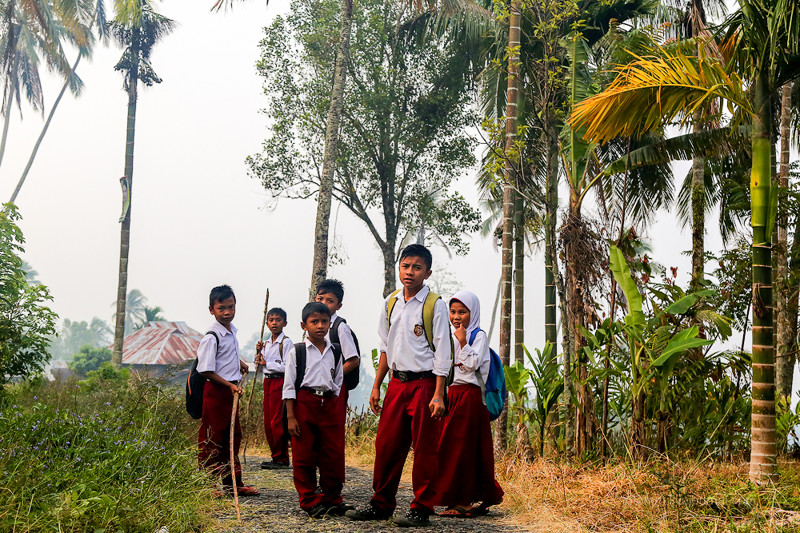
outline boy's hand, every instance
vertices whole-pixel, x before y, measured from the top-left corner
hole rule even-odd
[[[257,341],[256,346],[256,350],[257,354],[261,354],[264,345],[263,341]]]
[[[246,374],[249,372],[249,368],[247,364],[244,361],[240,360],[240,370],[242,374]]]
[[[370,396],[369,403],[371,409],[375,415],[380,415],[382,408],[380,404],[380,388],[373,388]]]
[[[295,417],[289,417],[288,420],[288,428],[289,434],[296,437],[300,437],[300,427]]]
[[[242,388],[238,385],[233,383],[229,383],[229,387],[232,393],[232,394],[237,395],[235,394],[241,395],[243,392]]]
[[[254,362],[258,365],[264,365],[267,363],[266,362],[263,356],[260,352],[258,352],[255,357]]]
[[[439,418],[443,417],[445,413],[445,409],[444,400],[441,396],[435,395],[434,396],[429,404],[429,409],[433,418]]]
[[[467,343],[467,332],[464,326],[463,322],[455,329],[454,334],[456,338],[459,342],[462,349]]]

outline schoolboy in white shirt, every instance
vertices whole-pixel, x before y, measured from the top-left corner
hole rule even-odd
[[[283,331],[287,324],[287,315],[283,309],[276,307],[269,310],[267,316],[267,326],[272,335],[263,344],[260,340],[256,345],[257,354],[255,360],[256,364],[264,365],[263,404],[264,425],[266,438],[271,452],[271,461],[264,461],[261,465],[261,469],[274,469],[289,468],[289,457],[288,450],[289,438],[285,413],[282,396],[283,380],[285,372],[285,355],[293,344]]]
[[[230,470],[230,428],[234,394],[242,394],[240,383],[243,374],[248,372],[247,364],[240,359],[238,342],[236,338],[237,329],[231,324],[235,315],[236,299],[232,290],[227,284],[212,288],[209,298],[209,311],[216,319],[199,344],[197,354],[197,372],[207,379],[203,391],[202,423],[198,434],[199,460],[201,466],[221,476],[225,492],[232,493],[234,478],[239,496],[256,496],[260,494],[253,486],[244,486],[241,477],[241,468],[238,457],[241,440],[241,429],[237,410],[234,431],[234,447],[235,463],[233,476]]]
[[[345,476],[344,453],[344,421],[340,414],[338,396],[343,384],[342,353],[326,339],[330,325],[330,312],[327,306],[318,302],[312,302],[303,307],[301,327],[306,331],[306,340],[293,346],[287,353],[283,391],[293,452],[293,480],[299,496],[300,507],[313,518],[321,518],[328,514],[342,515],[347,508],[343,503],[341,493]],[[319,468],[319,491],[316,473]]]

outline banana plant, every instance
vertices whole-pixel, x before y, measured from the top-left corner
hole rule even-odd
[[[536,396],[533,405],[532,413],[538,424],[539,436],[539,450],[540,456],[544,455],[545,432],[548,418],[556,407],[559,399],[564,390],[564,382],[560,375],[557,357],[550,342],[546,342],[544,350],[535,349],[536,357],[534,358],[526,347],[525,352],[531,368],[529,373]]]

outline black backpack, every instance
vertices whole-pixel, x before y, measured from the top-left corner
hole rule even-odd
[[[186,388],[186,412],[194,419],[202,419],[203,391],[207,379],[200,374],[197,370],[198,361],[196,357],[193,362],[187,379]],[[219,344],[219,339],[216,333],[212,331],[208,331],[205,335],[211,335],[215,338],[218,348]]]
[[[358,340],[351,327],[351,332],[357,351],[359,354],[359,365],[355,368],[343,376],[343,385],[348,390],[353,390],[358,386],[360,378],[360,349]],[[338,331],[339,326],[342,322],[346,323],[346,320],[339,316],[337,316],[332,325],[330,331],[330,340],[333,345],[341,347]]]
[[[296,392],[300,390],[305,375],[307,356],[305,341],[294,344],[296,357],[296,367],[295,390]],[[337,344],[332,343],[332,349],[334,357],[334,370],[341,363],[342,353],[340,346]]]

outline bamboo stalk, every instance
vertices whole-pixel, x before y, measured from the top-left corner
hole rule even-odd
[[[249,417],[251,410],[252,400],[255,393],[255,389],[258,379],[258,375],[261,365],[257,363],[254,375],[254,379],[246,411],[249,423]],[[263,342],[265,326],[267,318],[269,299],[269,290],[267,287],[260,336],[260,342]],[[242,452],[244,463],[247,464],[246,453],[249,437],[249,435],[243,429],[244,437],[244,443]]]

